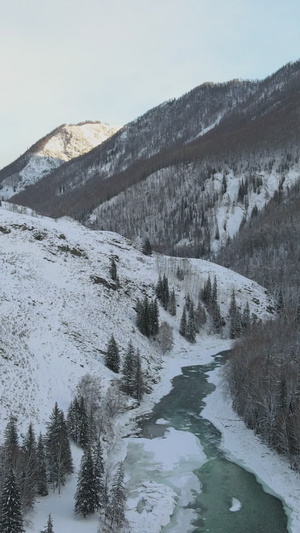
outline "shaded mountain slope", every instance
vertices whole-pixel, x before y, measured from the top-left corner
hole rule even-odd
[[[147,235],[157,249],[170,253],[201,256],[214,252],[239,230],[240,225],[250,218],[253,209],[260,209],[280,187],[289,187],[297,180],[299,173],[300,90],[300,61],[287,65],[261,82],[232,81],[225,84],[204,84],[181,98],[161,105],[126,126],[103,144],[82,157],[66,164],[13,198],[13,202],[31,206],[40,212],[55,217],[67,214],[86,223],[92,222],[94,228],[115,230],[131,238]]]

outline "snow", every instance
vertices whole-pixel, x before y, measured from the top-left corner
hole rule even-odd
[[[242,504],[238,499],[233,497],[232,500],[232,505],[229,510],[232,512],[237,512],[242,508]]]
[[[222,434],[221,447],[227,458],[254,474],[259,482],[263,485],[264,490],[281,498],[288,516],[288,528],[291,533],[300,533],[300,512],[299,508],[300,490],[300,474],[290,468],[288,460],[280,456],[271,450],[256,436],[252,430],[246,428],[243,422],[232,409],[230,399],[225,392],[221,377],[221,371],[217,370],[210,373],[210,381],[216,385],[216,389],[206,399],[206,405],[201,414],[218,428]]]
[[[175,348],[162,358],[159,347],[141,335],[135,328],[135,302],[146,293],[151,297],[160,272],[168,275],[170,286],[174,286],[178,303],[181,310],[186,292],[197,294],[209,274],[213,278],[216,274],[222,314],[227,315],[231,292],[234,287],[238,305],[242,308],[248,300],[252,312],[262,319],[267,317],[272,301],[263,289],[253,282],[218,265],[195,259],[182,259],[154,255],[147,258],[126,239],[114,233],[92,231],[67,218],[57,220],[41,217],[27,209],[3,203],[0,209],[1,310],[0,363],[1,386],[0,399],[0,428],[2,433],[11,412],[17,415],[19,430],[24,433],[32,419],[36,433],[43,431],[56,400],[60,408],[67,409],[80,378],[87,373],[97,377],[104,393],[115,376],[103,365],[103,353],[113,332],[123,356],[130,338],[142,354],[143,366],[156,381],[151,394],[146,395],[140,406],[120,416],[115,425],[116,436],[110,451],[110,462],[124,460],[131,446],[135,446],[142,459],[148,462],[153,478],[148,480],[132,479],[126,471],[129,494],[127,514],[131,533],[157,532],[168,522],[178,500],[184,506],[190,501],[191,490],[200,490],[199,482],[187,468],[187,461],[202,465],[205,458],[198,439],[191,434],[168,427],[164,437],[151,440],[132,438],[134,431],[133,418],[147,413],[171,388],[171,379],[180,373],[183,366],[209,363],[213,355],[230,347],[230,341],[209,335],[209,325],[198,335],[196,345],[190,346],[179,334],[180,311],[173,318],[160,308],[160,319],[168,321],[173,328]],[[292,518],[293,532],[300,532],[297,499],[300,488],[298,475],[290,471],[287,464],[273,454],[239,421],[233,425],[232,435],[228,427],[236,417],[219,392],[219,403],[214,399],[208,412],[211,396],[209,396],[205,416],[215,417],[215,425],[225,433],[223,444],[236,461],[244,461],[241,450],[247,450],[249,465],[270,488],[282,496],[293,511]],[[37,502],[34,511],[28,515],[27,533],[39,533],[46,523],[51,512],[55,532],[97,532],[98,519],[96,515],[86,519],[76,518],[73,513],[76,476],[76,470],[60,496],[53,493]],[[95,276],[109,282],[110,259],[113,255],[116,259],[121,288],[117,291],[93,280]],[[193,514],[192,509],[188,515],[177,514],[178,532],[186,531]],[[79,468],[81,451],[72,447],[75,470]],[[179,281],[176,275],[178,265],[185,270],[185,280]],[[269,464],[274,465],[273,476],[263,478]],[[165,472],[171,474],[169,487],[162,482]],[[248,440],[239,444],[238,438],[247,433]],[[276,478],[281,465],[283,478]]]
[[[98,122],[88,122],[75,125],[63,125],[54,132],[43,146],[30,154],[28,160],[21,171],[3,180],[1,184],[2,188],[1,193],[2,198],[6,200],[26,187],[37,182],[37,181],[53,171],[65,162],[88,152],[103,142],[119,130],[120,126],[113,126]]]

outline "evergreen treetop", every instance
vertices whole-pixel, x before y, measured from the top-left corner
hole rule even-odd
[[[0,533],[24,533],[23,525],[22,504],[19,490],[13,469],[10,468],[4,481],[0,502]]]

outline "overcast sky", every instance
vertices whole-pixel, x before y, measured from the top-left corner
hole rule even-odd
[[[234,78],[250,79],[263,78],[275,71],[286,63],[300,58],[300,0],[37,0],[0,0],[0,95],[0,168],[12,161],[40,138],[62,123],[75,123],[86,120],[97,120],[117,125],[125,124],[163,101],[179,96],[205,81],[223,82]]]

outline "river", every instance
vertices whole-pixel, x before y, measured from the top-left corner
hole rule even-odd
[[[177,533],[200,533],[204,532],[221,533],[287,533],[287,519],[281,500],[265,491],[254,475],[227,459],[219,448],[221,436],[218,430],[208,421],[201,417],[205,397],[215,388],[208,382],[207,373],[223,362],[223,356],[219,353],[211,364],[182,367],[182,373],[173,379],[171,391],[156,404],[151,413],[139,420],[140,438],[129,439],[125,469],[130,479],[128,484],[132,498],[137,497],[139,512],[145,515],[145,525],[149,521],[149,531],[155,531],[151,526],[154,508],[149,503],[151,492],[159,489],[161,496],[161,511],[166,513],[160,533],[172,532]],[[139,498],[145,489],[146,496]],[[145,526],[143,532],[148,531]]]

